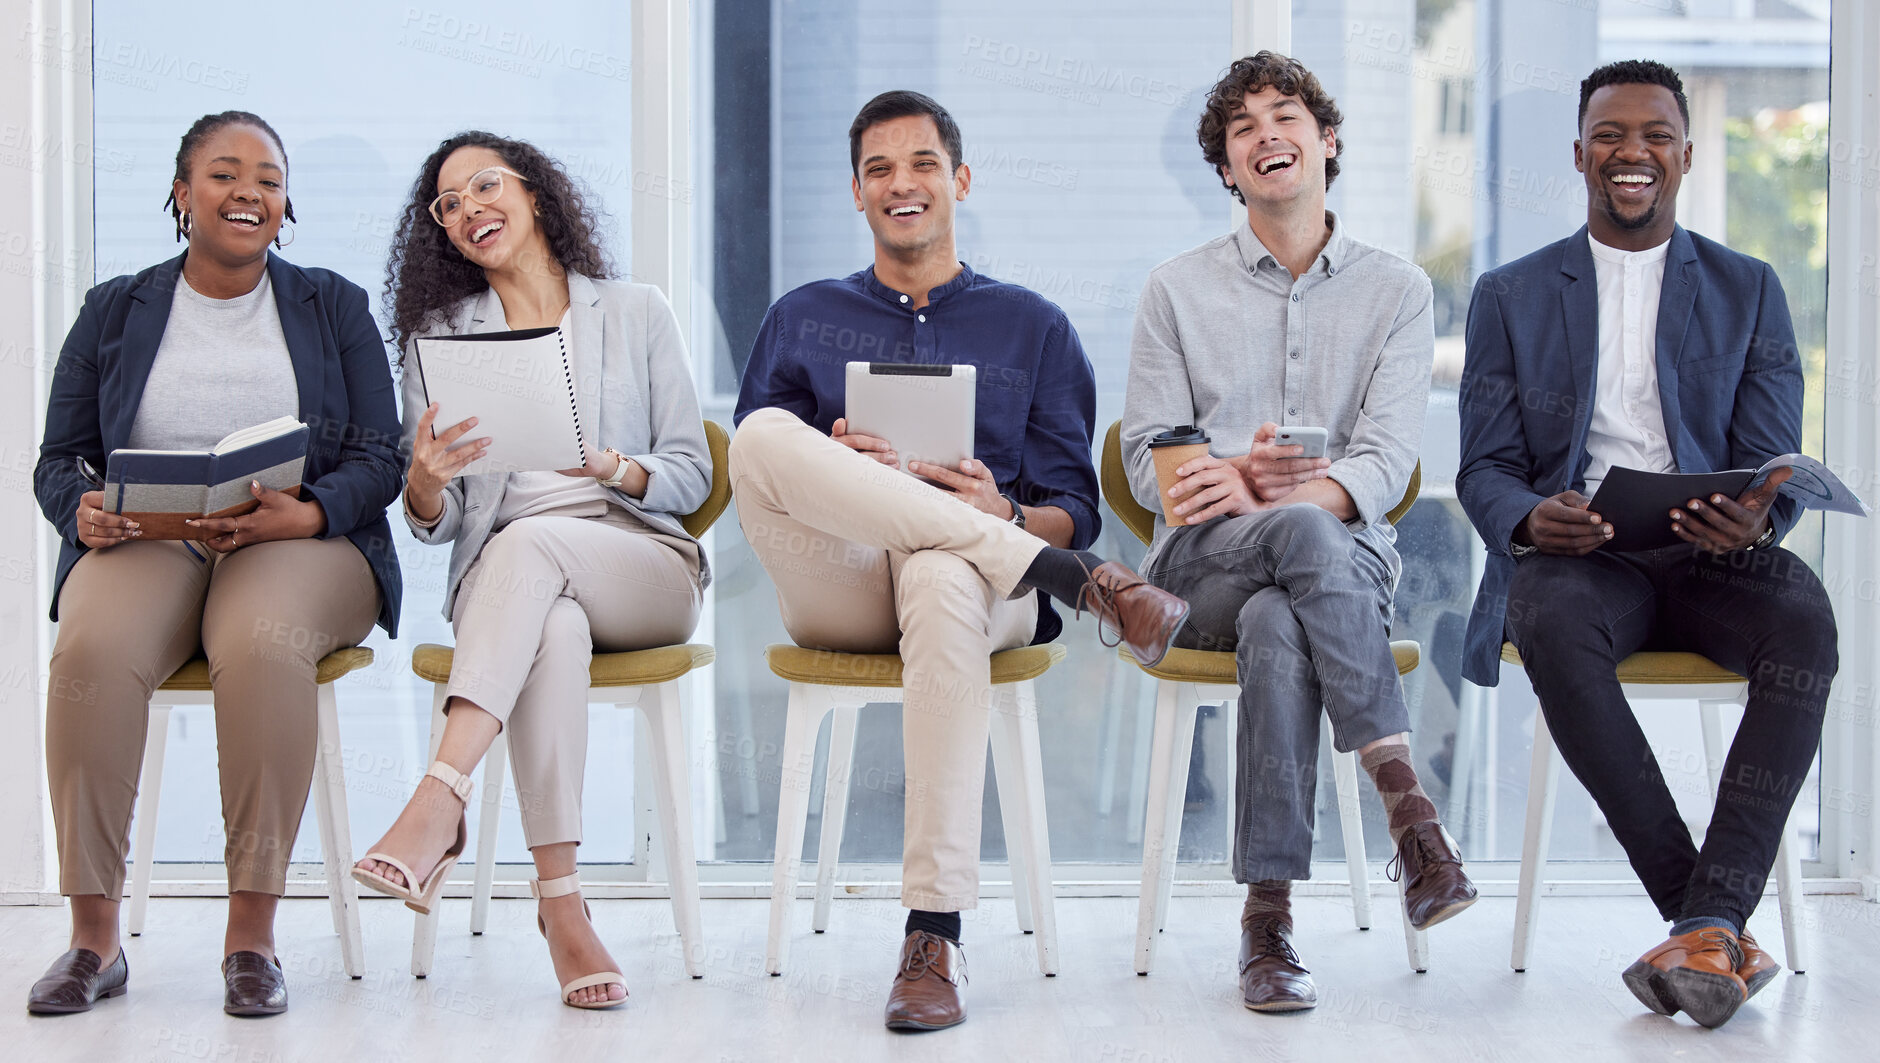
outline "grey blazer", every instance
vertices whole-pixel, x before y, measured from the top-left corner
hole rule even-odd
[[[592,279],[571,271],[567,275],[570,296],[569,345],[575,377],[579,416],[593,446],[613,448],[637,461],[650,475],[643,500],[614,490],[615,501],[663,533],[690,538],[677,517],[695,510],[711,492],[712,464],[688,360],[673,311],[658,288],[645,284]],[[506,488],[506,475],[471,475],[456,477],[444,490],[442,514],[434,527],[424,528],[405,515],[415,538],[426,544],[453,543],[443,615],[449,619],[460,583],[489,537]],[[492,289],[463,299],[442,324],[421,334],[427,336],[502,331],[509,329],[500,301]],[[404,453],[409,454],[420,416],[427,405],[417,371],[408,363],[402,380]],[[701,551],[701,586],[710,585],[709,563]]]

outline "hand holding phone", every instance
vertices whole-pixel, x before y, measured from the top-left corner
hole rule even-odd
[[[1328,430],[1322,427],[1296,426],[1278,426],[1274,442],[1278,446],[1300,445],[1304,447],[1303,453],[1299,456],[1307,458],[1325,458],[1328,439]]]

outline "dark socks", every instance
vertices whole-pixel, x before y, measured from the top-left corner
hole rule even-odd
[[[1734,934],[1741,935],[1743,927],[1726,918],[1713,916],[1688,916],[1674,922],[1671,928],[1671,937],[1680,936],[1700,930],[1714,928],[1730,930]]]
[[[1290,880],[1262,880],[1248,884],[1248,894],[1241,919],[1242,929],[1251,929],[1256,921],[1276,917],[1291,927],[1290,904]]]
[[[1105,562],[1103,558],[1087,551],[1077,551],[1046,547],[1037,556],[1023,575],[1023,582],[1037,588],[1066,605],[1075,608],[1078,604],[1079,593],[1089,579],[1089,574]]]
[[[933,912],[915,909],[909,911],[903,934],[911,934],[917,931],[926,931],[955,942],[959,942],[962,928],[961,918],[958,912]]]
[[[1394,847],[1399,844],[1404,831],[1417,823],[1438,819],[1435,807],[1421,787],[1411,762],[1409,746],[1403,743],[1382,745],[1360,756],[1360,764],[1372,780],[1381,798],[1387,814],[1388,829]]]

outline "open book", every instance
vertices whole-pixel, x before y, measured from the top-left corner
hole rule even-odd
[[[576,392],[564,334],[557,326],[516,331],[419,338],[414,343],[416,365],[426,402],[439,404],[432,428],[438,434],[474,415],[479,424],[450,447],[454,451],[481,437],[492,440],[483,456],[461,470],[468,475],[579,468],[586,464],[586,444],[576,405]]]
[[[1611,468],[1591,501],[1590,509],[1613,526],[1613,537],[1603,549],[1633,551],[1674,545],[1684,542],[1671,530],[1670,509],[1684,508],[1691,499],[1705,500],[1717,493],[1734,500],[1781,468],[1792,468],[1790,478],[1777,490],[1806,507],[1867,517],[1872,509],[1819,460],[1800,454],[1785,454],[1770,460],[1758,468],[1689,474],[1650,473],[1619,466]]]
[[[206,539],[209,533],[185,525],[185,520],[242,515],[259,506],[248,487],[251,481],[299,497],[310,431],[307,426],[289,415],[229,434],[208,451],[118,449],[109,455],[103,488],[105,510],[137,520],[145,539]]]

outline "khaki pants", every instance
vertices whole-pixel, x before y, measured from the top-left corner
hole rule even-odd
[[[316,752],[316,665],[324,655],[365,638],[380,609],[379,595],[368,562],[348,540],[338,539],[267,542],[220,555],[201,560],[176,541],[132,541],[83,555],[72,570],[60,595],[61,620],[51,661],[46,725],[48,773],[59,853],[62,894],[122,897],[127,852],[153,691],[199,650],[207,657],[212,678],[229,889],[283,895],[289,856],[308,794]]]
[[[749,414],[732,440],[730,470],[741,526],[777,588],[784,623],[793,640],[806,647],[856,653],[900,652],[905,662],[904,754],[906,779],[903,905],[932,912],[977,907],[981,812],[992,693],[988,660],[992,652],[1029,644],[1036,625],[1037,597],[1019,581],[1045,542],[838,443],[786,412],[769,408]]]
[[[503,527],[485,543],[456,598],[452,619],[457,640],[448,695],[463,698],[501,720],[506,728],[527,847],[580,840],[581,798],[587,749],[589,668],[593,651],[613,652],[683,643],[694,631],[702,603],[697,543],[655,532],[623,510],[611,508],[605,517],[568,516],[550,512],[523,517]]]

